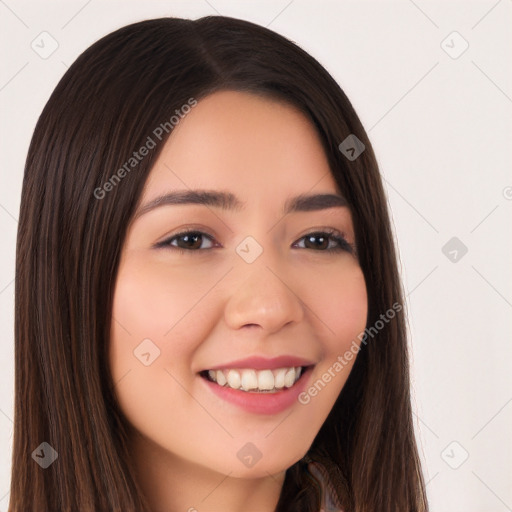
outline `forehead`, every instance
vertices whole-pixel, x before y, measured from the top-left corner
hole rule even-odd
[[[198,102],[175,126],[149,176],[144,195],[150,197],[165,190],[180,190],[190,188],[228,188],[245,199],[277,200],[281,197],[312,191],[318,186],[323,191],[337,191],[322,144],[312,123],[297,109],[284,103],[245,92],[231,91],[221,91],[212,94]]]

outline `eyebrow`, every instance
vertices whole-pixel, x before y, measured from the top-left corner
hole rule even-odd
[[[135,219],[150,211],[162,206],[173,205],[180,205],[197,204],[219,208],[224,210],[239,211],[243,210],[245,206],[234,194],[224,191],[198,190],[182,190],[172,192],[159,196],[142,206],[135,215]],[[346,207],[348,204],[345,198],[338,194],[324,193],[320,194],[309,195],[303,194],[290,198],[285,202],[282,213],[285,214],[296,212],[308,212],[321,210],[338,207]]]

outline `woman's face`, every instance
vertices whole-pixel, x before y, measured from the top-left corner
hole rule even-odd
[[[256,477],[280,473],[304,456],[329,413],[356,360],[343,355],[360,343],[357,337],[366,328],[367,298],[364,276],[350,245],[355,243],[350,210],[335,199],[303,200],[312,195],[339,194],[318,136],[307,118],[291,107],[247,93],[221,91],[201,100],[175,127],[148,178],[139,209],[131,224],[123,248],[115,290],[110,349],[110,364],[121,409],[144,443],[171,463],[177,460],[235,477]],[[148,208],[144,207],[165,194],[187,194],[199,190],[230,197],[205,203],[179,201],[170,197]],[[337,241],[337,232],[342,233],[348,244]],[[302,202],[292,203],[296,196],[304,196]],[[301,376],[293,369],[301,367]],[[218,383],[208,380],[210,374]]]

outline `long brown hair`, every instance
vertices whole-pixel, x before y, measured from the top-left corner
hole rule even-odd
[[[387,205],[377,163],[369,139],[348,98],[327,71],[301,48],[276,33],[249,22],[221,16],[210,16],[195,20],[164,18],[134,23],[105,36],[81,54],[59,82],[38,120],[27,156],[22,193],[16,257],[15,314],[15,411],[10,512],[47,511],[150,511],[135,478],[127,441],[130,428],[116,401],[107,358],[114,286],[124,237],[148,175],[169,133],[164,131],[155,148],[118,182],[112,182],[106,194],[97,193],[156,129],[192,98],[198,101],[214,91],[226,89],[251,92],[297,106],[314,124],[326,153],[334,179],[348,201],[354,224],[359,261],[366,280],[368,296],[368,327],[403,298]],[[403,308],[375,337],[362,345],[348,380],[307,455],[325,465],[346,512],[423,512],[427,510],[425,487],[413,429],[405,317]],[[288,469],[277,510],[318,512],[319,490],[301,460]],[[45,441],[59,454],[57,460],[44,470],[35,461],[33,453]],[[366,146],[362,154],[352,161],[337,147],[352,133]]]

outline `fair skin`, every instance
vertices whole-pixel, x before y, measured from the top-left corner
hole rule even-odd
[[[326,247],[338,247],[338,242],[324,234],[326,229],[341,231],[349,244],[355,244],[351,213],[346,205],[282,214],[286,200],[300,194],[340,194],[315,129],[301,113],[287,105],[246,93],[222,90],[203,99],[175,127],[147,180],[139,208],[165,193],[195,189],[231,192],[244,206],[237,211],[204,204],[164,204],[133,218],[125,239],[115,288],[110,351],[110,364],[121,409],[137,434],[132,439],[132,455],[140,485],[154,512],[214,512],[274,512],[287,469],[305,455],[329,413],[352,368],[354,358],[306,405],[296,400],[284,410],[272,413],[251,412],[218,396],[198,372],[254,355],[269,358],[290,354],[314,363],[303,375],[305,390],[318,380],[349,347],[366,326],[367,300],[365,281],[355,253],[345,249],[327,252]],[[235,249],[250,235],[264,251],[250,264]],[[236,454],[249,442],[262,454],[257,463],[249,467]],[[160,355],[146,366],[134,354],[142,341],[148,339],[143,352]],[[186,230],[206,233],[194,240],[173,236]],[[172,239],[169,247],[154,247],[157,243]],[[309,243],[306,234],[318,233]],[[253,245],[243,247],[250,252],[255,250]]]

